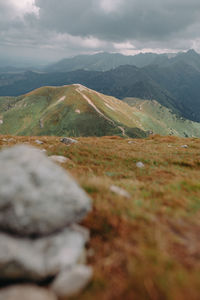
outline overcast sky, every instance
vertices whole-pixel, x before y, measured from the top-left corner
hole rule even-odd
[[[200,52],[200,0],[0,0],[0,58],[9,57],[30,59],[47,62],[48,61],[55,61],[61,58],[73,56],[78,54],[93,53],[101,51],[119,52],[125,54],[135,54],[139,52],[174,52],[187,49],[192,48]]]

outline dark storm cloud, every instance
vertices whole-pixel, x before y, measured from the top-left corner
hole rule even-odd
[[[178,35],[182,33],[194,24],[199,22],[200,18],[200,0],[151,0],[125,0],[119,1],[115,0],[111,1],[107,0],[107,3],[110,3],[110,8],[108,11],[104,10],[100,0],[59,0],[59,2],[55,0],[36,0],[36,4],[40,7],[40,21],[42,26],[50,29],[54,29],[62,33],[67,32],[73,35],[86,36],[91,35],[103,39],[117,41],[121,41],[129,39],[151,39],[156,40],[168,38],[174,35]],[[116,8],[114,3],[117,3]]]
[[[139,50],[151,51],[178,50],[186,50],[193,47],[200,52],[200,0],[147,0],[0,0],[0,56],[6,53],[12,55],[42,58],[49,60],[54,60],[64,57],[84,53],[92,53],[98,51],[116,51],[128,54],[132,54]]]

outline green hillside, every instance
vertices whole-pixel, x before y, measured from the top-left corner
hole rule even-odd
[[[116,135],[128,137],[137,137],[139,138],[148,136],[150,131],[163,135],[192,136],[200,136],[200,124],[177,117],[172,112],[155,101],[146,101],[138,99],[128,99],[121,101],[111,96],[107,96],[87,88],[79,84],[59,87],[42,87],[27,94],[19,97],[0,97],[0,134],[6,134],[31,136],[44,135],[62,136],[64,135],[77,137],[80,136],[95,136]]]
[[[133,109],[126,104],[112,97],[106,96],[86,88],[80,85],[70,85],[72,86],[54,87],[46,87],[40,88],[23,96],[15,98],[9,97],[0,97],[0,134],[27,135],[53,135],[60,136],[64,135],[75,136],[94,136],[115,135],[135,137],[146,137],[148,134],[144,132],[138,118],[133,118]]]
[[[194,122],[183,118],[176,115],[172,113],[172,111],[154,100],[150,101],[151,100],[144,100],[136,98],[125,98],[124,101],[133,107],[138,109],[138,111],[135,111],[135,115],[139,118],[144,130],[147,129],[156,133],[163,135],[171,135],[185,137],[200,137],[200,123]]]

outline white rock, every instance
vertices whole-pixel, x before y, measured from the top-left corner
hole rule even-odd
[[[179,147],[184,148],[188,148],[188,145],[182,145]]]
[[[39,140],[35,140],[35,143],[38,144],[45,144],[43,142]]]
[[[0,120],[0,125],[2,125],[4,123],[3,120]]]
[[[127,191],[117,186],[113,185],[110,187],[110,189],[111,191],[118,195],[122,196],[126,198],[130,198],[131,196]]]
[[[91,202],[88,196],[63,168],[53,162],[44,154],[40,150],[24,145],[8,148],[0,152],[0,230],[16,233],[23,236],[37,235],[37,236],[50,234],[61,229],[70,224],[82,220],[91,208]]]
[[[53,292],[46,289],[42,288],[32,285],[15,285],[17,286],[13,286],[5,288],[0,290],[0,300],[56,300],[57,298],[55,294]]]
[[[50,155],[50,159],[55,162],[62,163],[60,164],[65,163],[68,161],[69,161],[69,159],[63,156],[52,155],[51,157]]]
[[[76,295],[80,293],[86,286],[88,284],[92,277],[93,271],[92,273],[92,268],[82,265],[77,265],[65,270],[58,275],[52,285],[51,288],[56,294],[59,297],[67,297]]]
[[[141,162],[137,162],[136,164],[137,168],[145,168],[145,165]]]
[[[19,238],[6,234],[0,233],[0,279],[5,279],[9,280],[16,279],[24,279],[39,282],[50,276],[54,276],[64,269],[77,263],[82,256],[85,244],[89,238],[89,232],[85,229],[81,229],[69,228],[60,233],[47,237],[35,239],[36,240],[25,238]]]

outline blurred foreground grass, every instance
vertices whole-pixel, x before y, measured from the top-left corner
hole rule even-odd
[[[63,155],[71,159],[62,166],[72,174],[93,200],[93,210],[83,223],[91,232],[91,240],[88,246],[89,252],[88,260],[94,269],[94,276],[93,280],[84,292],[79,296],[71,299],[89,300],[134,299],[142,300],[146,299],[159,300],[200,300],[200,139],[193,138],[187,139],[154,135],[146,139],[125,139],[118,137],[86,138],[79,138],[79,143],[68,147],[60,142],[60,137],[24,137],[0,136],[0,148],[22,143],[30,144],[42,149],[46,149],[48,155]],[[110,192],[110,185],[115,185],[124,189],[132,196],[128,199]],[[145,169],[138,169],[135,164],[140,161],[144,163]],[[37,145],[35,139],[43,141],[43,145]],[[186,143],[188,148],[182,148]]]

